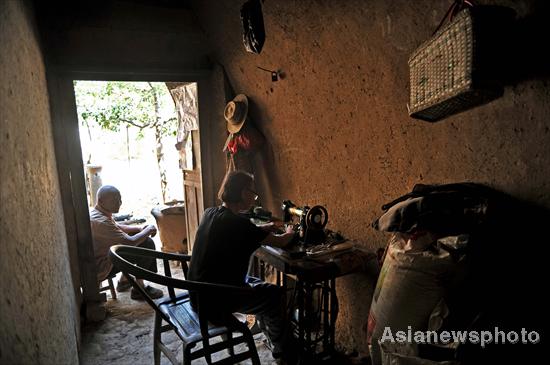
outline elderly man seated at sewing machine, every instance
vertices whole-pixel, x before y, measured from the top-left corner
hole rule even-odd
[[[267,225],[262,228],[255,225],[246,217],[241,216],[241,212],[250,208],[257,198],[253,176],[243,171],[234,171],[228,175],[223,185],[220,197],[222,205],[206,209],[198,227],[188,274],[189,280],[239,286],[249,286],[253,288],[250,295],[229,296],[218,299],[214,294],[210,300],[202,298],[201,305],[214,305],[218,313],[240,313],[255,314],[272,345],[273,357],[288,356],[294,353],[285,313],[284,293],[280,287],[246,276],[251,255],[263,244],[279,247],[287,246],[294,235],[293,229],[289,226],[281,235],[276,235],[270,232],[273,225]],[[197,308],[197,298],[191,292],[191,303]],[[209,320],[216,321],[215,317]]]

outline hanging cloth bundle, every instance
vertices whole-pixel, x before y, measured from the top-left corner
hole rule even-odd
[[[262,9],[262,6],[260,0],[247,0],[241,8],[241,19],[243,30],[243,41],[245,48],[248,52],[260,54],[265,41],[265,33]]]

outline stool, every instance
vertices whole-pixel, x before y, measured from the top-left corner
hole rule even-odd
[[[116,291],[112,280],[116,275],[116,274],[108,277],[100,283],[99,293],[107,290],[108,289],[109,289],[112,297],[112,299],[116,300],[117,298]],[[108,285],[102,287],[101,284],[106,280],[108,281]]]

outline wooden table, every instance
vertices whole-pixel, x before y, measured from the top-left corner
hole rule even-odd
[[[376,254],[360,249],[358,245],[354,245],[350,250],[328,253],[321,256],[311,257],[305,255],[301,257],[291,257],[283,250],[267,246],[263,246],[255,252],[255,274],[265,281],[266,265],[274,268],[276,272],[276,283],[289,291],[293,291],[292,297],[287,300],[289,304],[289,317],[291,321],[294,334],[297,338],[305,359],[311,360],[328,357],[334,352],[335,336],[335,328],[338,312],[338,301],[336,293],[335,281],[337,277],[365,270],[368,264],[376,263]],[[289,290],[289,277],[295,288]]]

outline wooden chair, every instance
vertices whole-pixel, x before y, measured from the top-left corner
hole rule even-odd
[[[108,277],[100,283],[99,292],[104,292],[102,291],[110,290],[110,291],[112,298],[112,299],[117,300],[117,296],[115,288],[112,280],[116,275],[117,274]],[[109,284],[105,286],[101,286],[106,279],[108,283]]]
[[[204,357],[208,364],[235,364],[250,358],[254,365],[261,365],[252,334],[246,324],[239,321],[230,313],[213,313],[211,302],[206,305],[206,297],[211,298],[215,296],[221,301],[231,296],[242,294],[252,294],[252,288],[230,286],[226,285],[191,281],[172,277],[169,262],[173,260],[180,262],[186,277],[190,256],[163,252],[130,246],[118,245],[111,247],[109,254],[113,264],[127,276],[133,287],[140,291],[146,300],[155,310],[154,339],[154,365],[160,365],[160,352],[164,353],[173,365],[178,363],[175,354],[164,345],[161,338],[162,333],[173,330],[183,343],[183,364],[191,364],[192,360]],[[141,256],[153,257],[163,260],[164,266],[164,275],[151,272],[132,263],[132,258]],[[150,298],[142,287],[137,284],[136,279],[143,279],[166,287],[169,295],[156,301]],[[230,356],[212,363],[212,354],[227,349]],[[196,312],[191,305],[189,291],[196,295],[199,303]],[[248,349],[236,355],[233,347],[241,343],[246,344]],[[223,325],[214,325],[208,321],[215,315],[216,319],[223,318]],[[211,344],[210,339],[220,336],[221,341]],[[202,342],[202,348],[192,351],[198,342]],[[175,289],[185,290],[177,295]],[[201,304],[201,297],[205,303]]]

